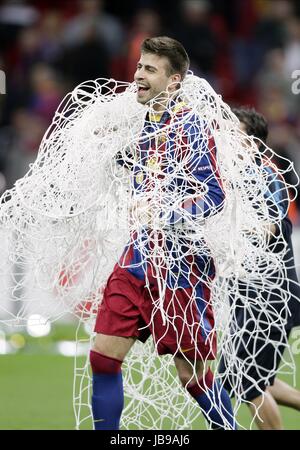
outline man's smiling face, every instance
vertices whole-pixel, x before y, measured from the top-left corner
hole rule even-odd
[[[157,107],[159,110],[159,105],[164,104],[169,95],[165,91],[171,92],[176,90],[176,87],[181,78],[179,74],[169,75],[169,60],[165,57],[150,53],[142,53],[139,61],[137,65],[137,69],[135,73],[134,78],[138,88],[137,95],[137,101],[142,104],[146,104],[155,97],[157,97]]]

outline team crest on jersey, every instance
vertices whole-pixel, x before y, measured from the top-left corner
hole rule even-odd
[[[157,138],[157,145],[159,146],[163,145],[166,141],[167,140],[167,136],[166,133],[160,133]]]

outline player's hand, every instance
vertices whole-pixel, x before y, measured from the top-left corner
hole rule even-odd
[[[134,200],[130,208],[130,222],[133,228],[138,228],[142,226],[145,226],[152,229],[162,228],[166,222],[161,219],[161,209],[149,199],[145,198],[147,199]]]

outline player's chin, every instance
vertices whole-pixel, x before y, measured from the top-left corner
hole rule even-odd
[[[142,104],[146,104],[149,100],[148,98],[140,96],[141,95],[137,95],[137,99],[136,97],[138,103]]]

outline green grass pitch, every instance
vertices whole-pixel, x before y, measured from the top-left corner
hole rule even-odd
[[[12,355],[0,355],[0,429],[38,430],[43,429],[75,429],[75,422],[72,405],[73,371],[74,361],[72,357],[66,357],[59,355],[38,351],[36,353],[32,352],[28,353],[24,352]],[[300,429],[300,412],[281,407],[285,429]],[[248,428],[250,421],[250,414],[246,406],[242,406],[238,420]],[[300,389],[300,355],[295,357],[298,369],[296,386]],[[205,429],[203,421],[199,421],[192,427],[198,429]],[[286,380],[290,382],[290,377]]]

